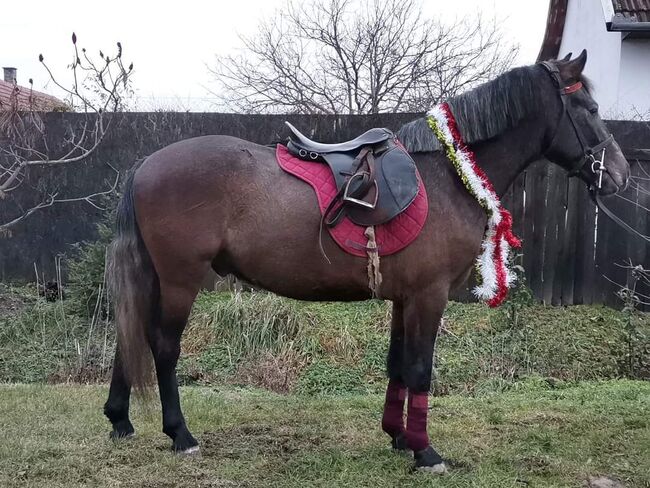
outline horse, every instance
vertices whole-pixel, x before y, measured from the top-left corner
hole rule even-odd
[[[279,168],[274,149],[229,136],[215,135],[182,140],[151,154],[129,175],[117,213],[117,235],[109,251],[108,275],[114,300],[118,336],[110,389],[103,411],[112,424],[111,438],[122,438],[135,434],[129,415],[130,391],[146,391],[154,382],[154,369],[162,407],[162,431],[171,438],[173,452],[190,454],[199,451],[197,440],[189,431],[181,409],[176,373],[181,338],[194,300],[210,267],[221,276],[230,274],[260,288],[293,299],[319,301],[357,301],[371,298],[366,260],[344,252],[319,227],[321,216],[311,187]],[[446,470],[442,456],[431,445],[427,431],[427,408],[435,340],[449,294],[467,280],[479,252],[487,221],[486,212],[467,190],[423,116],[403,126],[396,135],[415,162],[427,194],[429,212],[419,237],[402,251],[382,258],[379,298],[393,302],[387,369],[388,381],[382,423],[394,449],[412,451],[416,468],[436,473]],[[533,162],[544,158],[583,180],[592,194],[605,197],[626,188],[630,172],[628,163],[600,117],[583,70],[588,56],[585,50],[578,56],[514,69],[447,102],[456,119],[460,133],[499,196],[503,195],[515,178]],[[595,159],[595,149],[603,151],[603,163]],[[405,426],[403,412],[408,398]]]

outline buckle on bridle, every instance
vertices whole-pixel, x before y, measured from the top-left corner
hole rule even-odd
[[[606,147],[603,146],[600,160],[596,159],[596,158],[592,152],[588,156],[591,160],[591,170],[593,174],[598,174],[598,189],[601,189],[602,185],[603,174],[606,170],[605,163],[605,157]]]

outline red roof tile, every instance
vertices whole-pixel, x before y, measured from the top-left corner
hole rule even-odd
[[[38,111],[48,111],[65,110],[69,108],[67,104],[61,100],[53,96],[18,85],[0,80],[0,111],[11,109],[13,102],[18,104],[17,110],[24,111],[32,109]]]

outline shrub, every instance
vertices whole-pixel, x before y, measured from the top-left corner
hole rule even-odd
[[[105,274],[106,250],[114,235],[112,228],[105,224],[98,224],[98,237],[96,241],[79,243],[73,247],[73,256],[68,262],[68,273],[67,296],[72,310],[78,315],[91,318],[96,311],[98,301],[106,289]],[[101,312],[104,317],[109,312],[109,307],[103,304]]]

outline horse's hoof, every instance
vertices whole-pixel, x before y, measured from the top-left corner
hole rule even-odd
[[[172,451],[177,454],[184,455],[194,455],[199,453],[199,444],[189,431],[185,430],[178,433],[173,439],[172,447]]]
[[[118,441],[127,440],[135,437],[135,431],[131,430],[132,431],[124,431],[112,430],[114,431],[110,432],[109,437],[112,441]]]
[[[183,450],[176,451],[177,454],[183,456],[195,456],[200,455],[200,446],[196,445]]]
[[[446,465],[444,463],[440,463],[433,466],[426,466],[416,467],[417,471],[422,472],[429,474],[441,475],[446,473],[447,471]]]
[[[135,432],[134,427],[128,419],[124,419],[113,423],[113,429],[110,433],[109,436],[111,440],[116,440],[127,439],[135,436]]]
[[[419,471],[431,474],[443,474],[447,472],[447,469],[441,456],[430,446],[414,453],[415,465],[415,469]]]
[[[402,432],[391,438],[391,447],[393,451],[402,454],[409,454],[413,452],[407,447],[405,434]]]

